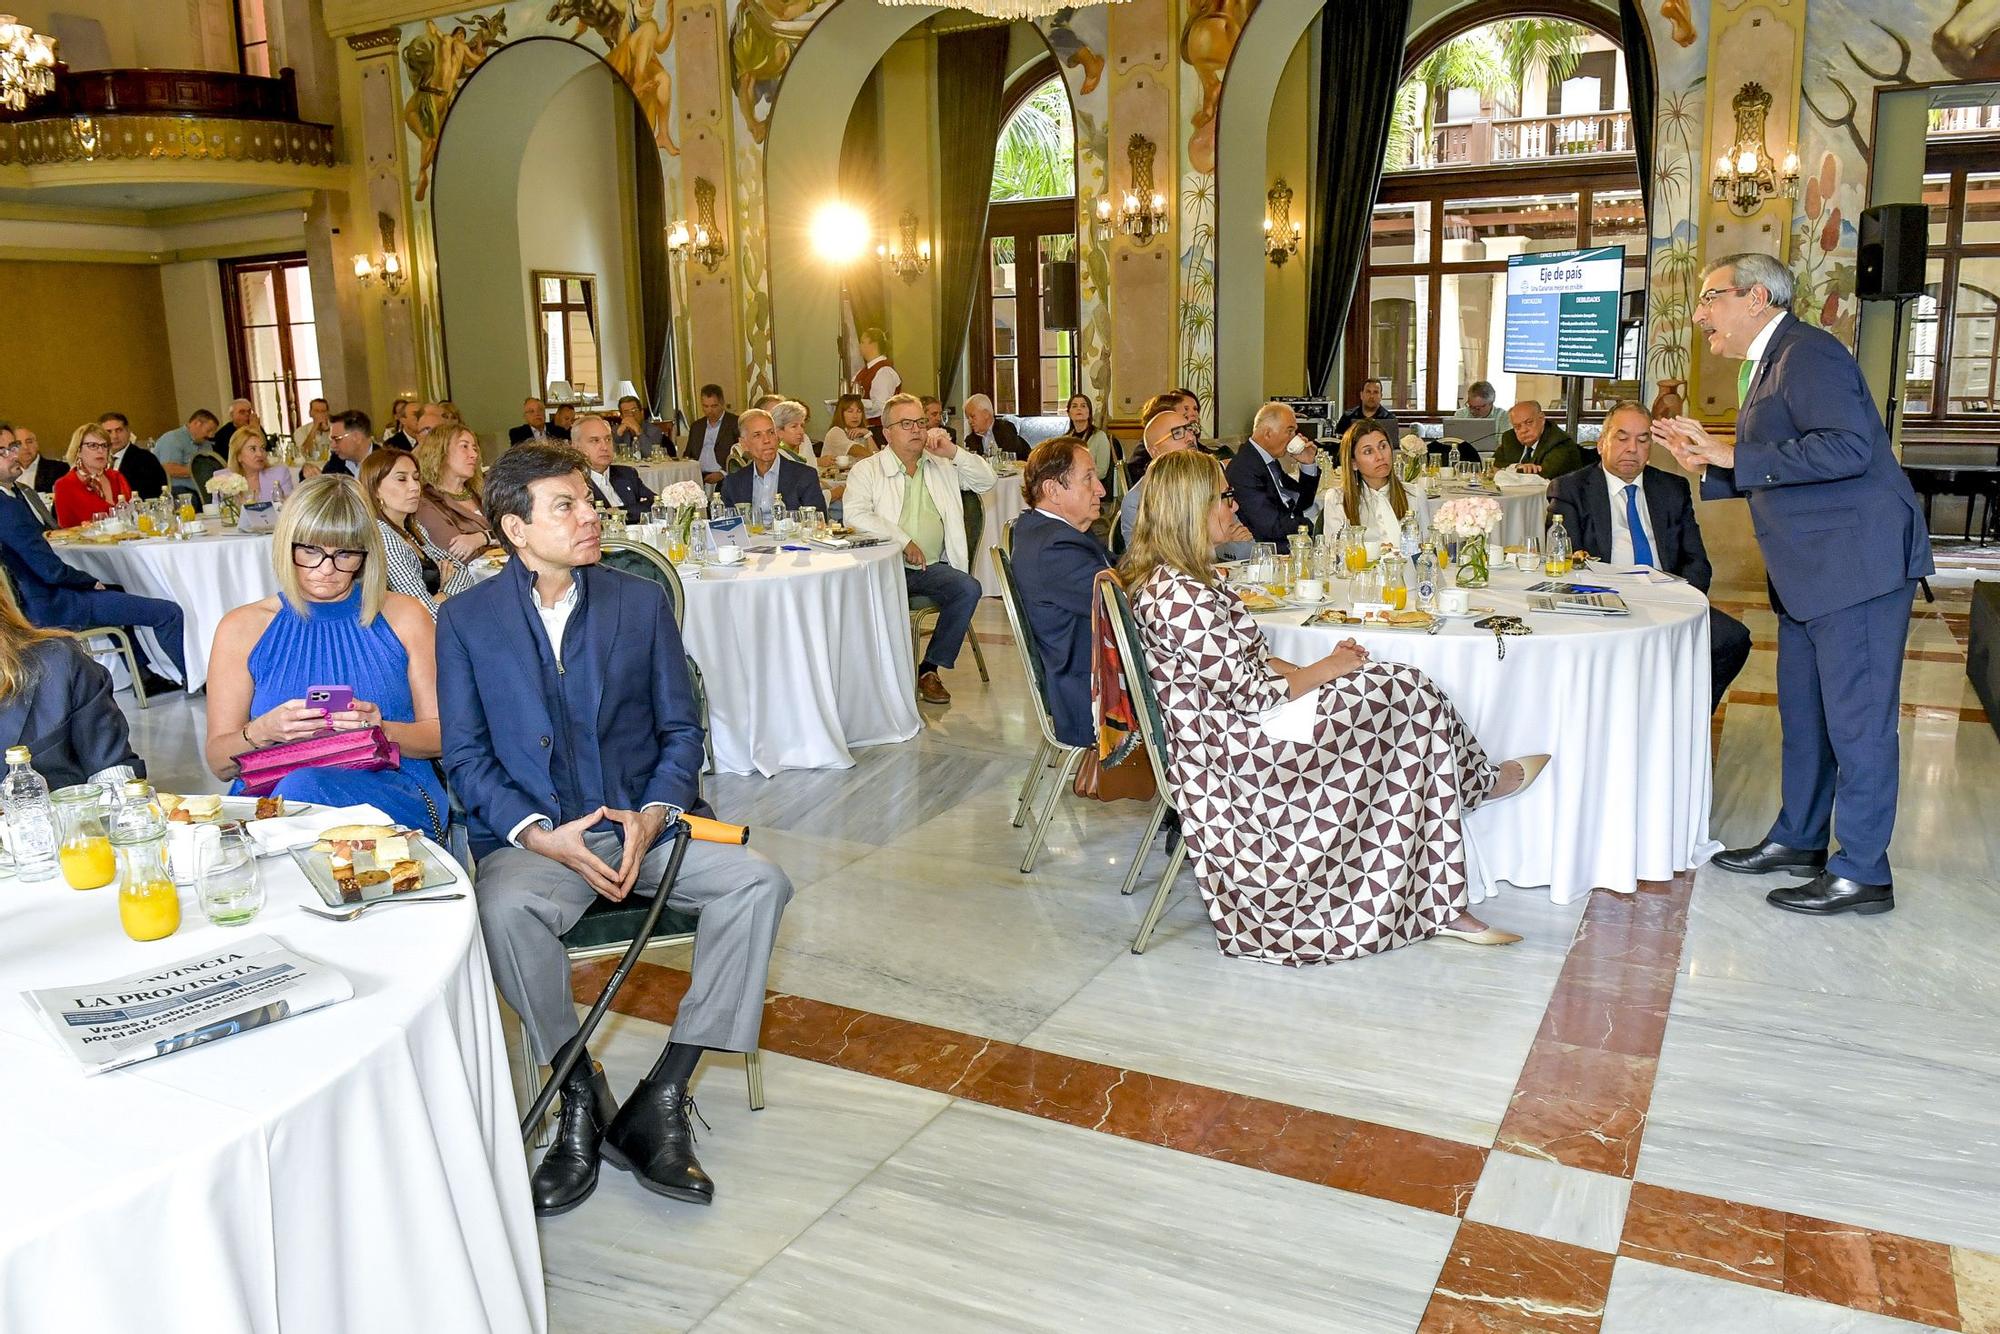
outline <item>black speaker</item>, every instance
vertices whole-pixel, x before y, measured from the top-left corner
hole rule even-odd
[[[1042,308],[1041,327],[1045,330],[1076,330],[1079,326],[1079,296],[1077,263],[1073,260],[1053,260],[1044,264],[1042,271]]]
[[[1863,300],[1919,296],[1925,290],[1928,226],[1928,207],[1922,204],[1890,204],[1866,209],[1860,216],[1856,285],[1856,296]]]

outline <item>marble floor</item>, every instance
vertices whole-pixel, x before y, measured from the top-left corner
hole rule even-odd
[[[1034,873],[1018,871],[1026,834],[1009,823],[1031,742],[1020,663],[996,603],[980,611],[992,684],[966,665],[948,676],[955,698],[914,742],[862,751],[852,770],[712,779],[710,800],[788,870],[797,888],[773,962],[765,1037],[766,1110],[748,1110],[740,1059],[709,1058],[699,1079],[702,1159],[720,1184],[712,1208],[663,1201],[611,1170],[587,1205],[541,1227],[553,1328],[560,1331],[1073,1329],[1428,1331],[1883,1331],[1929,1327],[2000,1334],[2000,982],[1991,963],[2000,914],[2000,744],[1965,680],[1966,589],[1942,580],[1937,604],[1920,604],[1905,667],[1901,814],[1893,853],[1900,908],[1885,917],[1815,921],[1770,911],[1758,882],[1712,869],[1567,906],[1515,889],[1481,910],[1528,939],[1507,951],[1432,943],[1330,968],[1291,971],[1220,957],[1185,873],[1146,954],[1129,952],[1148,894],[1117,894],[1143,824],[1139,808],[1061,801]],[[1720,716],[1713,835],[1729,844],[1760,838],[1776,805],[1775,623],[1754,590],[1722,590],[1757,645]],[[635,974],[597,1047],[621,1093],[651,1064],[686,984],[684,952],[656,951]],[[174,697],[131,716],[138,745],[164,783],[197,784],[201,702]],[[609,964],[579,967],[578,996],[592,998]]]

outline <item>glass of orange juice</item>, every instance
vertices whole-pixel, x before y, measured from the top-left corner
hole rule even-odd
[[[104,821],[106,790],[102,785],[89,783],[62,788],[52,795],[51,802],[57,819],[58,863],[66,881],[73,889],[84,890],[99,888],[112,882],[116,874],[116,858],[110,845]]]
[[[136,941],[150,941],[172,936],[182,922],[179,893],[167,865],[165,854],[166,824],[153,797],[152,787],[143,780],[131,780],[124,786],[122,799],[110,818],[111,840],[118,859],[120,923],[127,935]]]

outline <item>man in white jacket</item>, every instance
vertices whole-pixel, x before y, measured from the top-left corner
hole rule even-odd
[[[930,427],[919,398],[898,393],[884,404],[883,422],[888,448],[856,464],[849,474],[844,501],[844,520],[855,530],[883,536],[902,545],[908,594],[933,599],[940,612],[919,669],[918,691],[924,703],[948,704],[951,698],[938,673],[955,665],[981,596],[980,586],[971,574],[961,489],[983,494],[992,490],[997,478],[987,461],[959,447],[944,430]]]

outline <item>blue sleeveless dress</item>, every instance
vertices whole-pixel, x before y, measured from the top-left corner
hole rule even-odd
[[[349,685],[356,699],[377,705],[385,722],[414,722],[414,706],[408,682],[408,653],[383,614],[366,627],[359,623],[361,590],[358,586],[339,603],[309,603],[303,616],[282,596],[278,612],[248,656],[248,666],[254,685],[251,716],[256,717],[286,702],[301,699],[313,685]],[[330,768],[296,770],[280,781],[274,792],[290,800],[341,806],[363,803],[373,804],[399,824],[441,838],[440,822],[447,818],[446,796],[432,760],[405,758],[399,770],[367,772]]]

